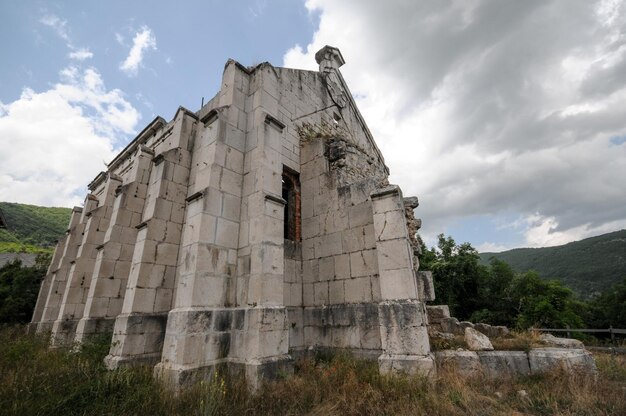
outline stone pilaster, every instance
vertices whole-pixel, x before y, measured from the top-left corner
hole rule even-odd
[[[288,353],[289,339],[287,312],[284,303],[284,209],[286,202],[282,198],[282,179],[283,167],[281,154],[284,127],[266,112],[265,105],[254,108],[254,129],[249,134],[256,136],[255,146],[250,148],[246,154],[245,172],[243,176],[251,182],[244,184],[244,192],[242,208],[242,237],[240,241],[239,260],[243,267],[241,271],[243,285],[237,296],[246,308],[246,317],[241,348],[233,354],[237,361],[243,363],[246,377],[252,387],[258,386],[262,378],[274,378],[279,371],[286,372],[292,371],[292,359]],[[276,94],[261,88],[253,94],[267,94],[266,101],[270,101]]]
[[[121,184],[121,180],[115,176],[109,175],[106,180],[100,199],[88,195],[89,205],[96,205],[87,212],[83,212],[83,217],[85,224],[83,239],[76,256],[76,260],[71,264],[62,301],[59,310],[59,314],[53,325],[51,342],[53,346],[59,346],[73,342],[78,321],[82,318],[92,276],[94,269],[97,252],[96,248],[102,243],[112,212],[112,207],[117,187]]]
[[[37,325],[36,333],[43,333],[51,332],[54,321],[57,319],[61,303],[66,286],[67,278],[71,264],[75,261],[79,246],[82,241],[84,227],[83,218],[84,208],[76,207],[72,211],[69,227],[67,231],[62,245],[57,246],[57,249],[61,254],[57,268],[49,272],[51,275],[48,291],[45,295],[45,303],[43,309],[41,318]],[[85,207],[90,208],[89,204],[86,200]]]
[[[69,238],[67,233],[58,241],[46,274],[41,284],[31,322],[28,327],[28,333],[35,333],[39,324],[40,324],[43,317],[44,310],[48,297],[54,276],[54,272],[58,269],[65,250],[65,246]]]
[[[83,317],[78,324],[75,341],[82,343],[87,335],[112,331],[115,319],[121,312],[137,236],[135,225],[141,222],[141,218],[147,192],[151,161],[154,154],[151,150],[142,146],[137,150],[137,154],[133,162],[132,175],[127,183],[118,187],[109,226],[105,234],[103,244],[97,247],[97,256]]]
[[[374,191],[371,195],[373,205],[374,231],[380,278],[381,301],[378,307],[380,326],[382,353],[378,359],[381,372],[399,372],[433,374],[435,370],[434,360],[431,354],[427,329],[427,317],[424,302],[420,299],[413,262],[413,255],[406,223],[405,210],[401,191],[396,185]]]
[[[288,337],[283,300],[283,219],[281,144],[282,126],[263,110],[275,100],[261,85],[256,94],[246,97],[248,74],[231,61],[225,71],[219,103],[228,106],[203,117],[204,126],[195,146],[186,220],[181,249],[177,295],[174,309],[170,312],[162,360],[155,372],[168,384],[178,387],[198,379],[209,377],[218,366],[227,365],[232,371],[243,371],[254,387],[262,377],[276,371],[284,361],[288,361]],[[253,108],[247,123],[245,114],[246,100]]]
[[[191,157],[188,147],[195,128],[195,117],[180,109],[175,118],[167,148],[155,156],[152,162],[146,200],[141,224],[135,225],[138,231],[121,313],[115,320],[112,343],[109,355],[104,359],[109,369],[144,362],[153,363],[160,361],[168,313],[171,309],[176,285],[176,273],[181,235],[185,214],[185,202]]]

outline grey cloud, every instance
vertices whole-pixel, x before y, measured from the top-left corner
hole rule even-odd
[[[430,232],[462,217],[516,212],[523,216],[554,217],[561,231],[583,226],[596,228],[615,221],[626,221],[626,189],[622,184],[626,171],[626,144],[611,145],[609,137],[626,134],[626,3],[621,1],[613,20],[607,21],[596,13],[599,2],[586,0],[518,1],[342,1],[316,0],[322,10],[321,30],[315,38],[337,43],[349,61],[344,70],[349,83],[361,94],[390,98],[383,104],[367,104],[392,115],[388,125],[372,126],[382,141],[392,141],[394,145],[383,143],[386,159],[393,173],[408,194],[418,194],[422,202],[419,215],[425,219],[425,231]],[[436,105],[444,109],[432,131],[418,129],[420,114]],[[411,162],[405,155],[411,152],[418,154],[420,167]],[[401,132],[411,134],[410,138],[393,137]]]

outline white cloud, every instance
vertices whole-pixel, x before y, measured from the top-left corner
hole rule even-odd
[[[123,35],[117,32],[115,34],[115,38],[118,43],[123,46],[125,46],[125,39]]]
[[[38,21],[41,23],[54,29],[58,36],[65,40],[65,41],[69,42],[69,37],[67,25],[67,21],[62,19],[55,15],[45,15]]]
[[[50,27],[56,32],[59,37],[65,41],[66,45],[70,50],[68,57],[73,60],[82,61],[93,57],[93,53],[87,48],[80,48],[75,46],[72,41],[69,34],[69,28],[66,20],[62,19],[55,15],[45,15],[38,21],[44,25]]]
[[[86,185],[98,172],[105,169],[105,163],[110,161],[116,153],[116,136],[133,133],[140,116],[119,90],[107,90],[98,72],[94,69],[80,70],[74,66],[61,71],[62,80],[49,90],[38,93],[26,87],[17,101],[0,105],[0,147],[6,150],[0,153],[0,200],[46,205],[64,206],[81,203],[86,192]]]
[[[490,242],[483,242],[475,247],[477,251],[481,253],[490,252],[495,252],[493,253],[504,251],[509,249],[510,247],[503,245]]]
[[[339,47],[348,63],[341,69],[391,169],[391,181],[402,185],[405,195],[418,194],[422,205],[415,213],[425,219],[421,233],[433,236],[446,231],[449,225],[472,216],[497,216],[514,213],[523,218],[542,218],[514,230],[530,245],[556,244],[626,223],[626,194],[622,183],[626,173],[626,144],[611,143],[611,138],[626,135],[626,37],[622,34],[626,19],[626,2],[622,0],[588,1],[553,0],[544,2],[490,1],[457,2],[357,1],[307,0],[307,9],[320,12],[320,26],[307,47],[297,45],[284,55],[284,66],[315,69],[314,53],[326,44]],[[475,244],[485,241],[477,235]]]
[[[86,48],[80,48],[69,53],[68,56],[71,59],[81,61],[92,58],[93,57],[93,53]]]
[[[147,50],[156,50],[157,48],[156,39],[149,27],[143,26],[140,31],[136,33],[133,40],[133,44],[126,59],[120,65],[120,69],[129,76],[136,76],[139,68],[141,66],[144,55]]]
[[[584,224],[570,228],[564,231],[557,231],[558,227],[558,223],[555,217],[543,217],[536,214],[526,217],[527,227],[524,232],[526,246],[531,247],[545,247],[565,244],[569,242],[586,238],[617,230],[626,228],[626,220],[610,221],[595,227],[588,224]]]

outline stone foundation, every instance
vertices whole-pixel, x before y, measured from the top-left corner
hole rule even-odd
[[[112,369],[127,366],[131,366],[147,364],[155,364],[161,359],[163,344],[167,322],[167,314],[163,313],[151,314],[134,313],[132,314],[118,316],[114,326],[110,353],[105,358],[105,362],[108,368]]]

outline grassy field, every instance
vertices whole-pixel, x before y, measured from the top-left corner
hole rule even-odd
[[[142,368],[108,371],[102,366],[102,359],[108,350],[106,339],[94,340],[75,353],[64,350],[48,350],[45,338],[24,335],[23,327],[8,327],[0,330],[0,414],[13,415],[313,415],[594,415],[626,415],[626,359],[622,356],[596,355],[599,373],[596,379],[578,374],[572,375],[556,372],[545,375],[502,380],[462,379],[453,372],[442,372],[432,381],[418,377],[378,375],[376,364],[341,355],[297,362],[295,374],[282,380],[266,384],[255,394],[249,392],[241,379],[216,374],[212,381],[199,384],[176,395],[162,388],[153,378],[151,368]],[[521,390],[528,392],[525,398],[517,392]]]

